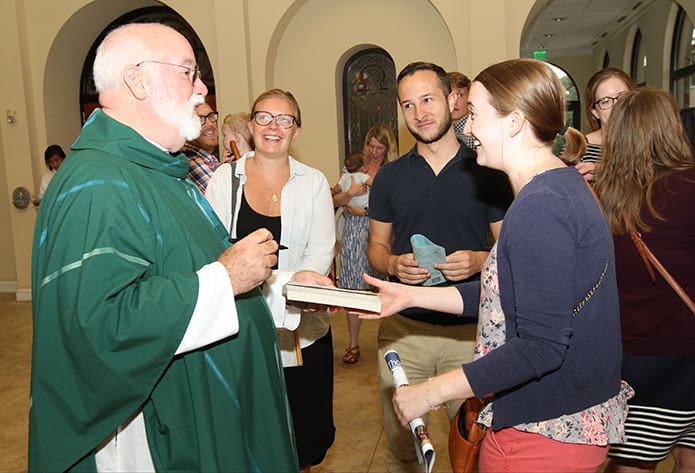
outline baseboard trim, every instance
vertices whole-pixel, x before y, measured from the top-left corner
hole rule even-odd
[[[13,293],[17,291],[17,285],[16,281],[0,281],[0,293]]]
[[[16,281],[0,281],[0,293],[14,293],[17,301],[31,301],[32,297],[32,293],[31,289],[18,289]]]

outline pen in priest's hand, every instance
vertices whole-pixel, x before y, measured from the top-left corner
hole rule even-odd
[[[229,238],[229,242],[232,243],[236,243],[241,239],[235,238]],[[279,244],[278,247],[279,250],[286,250],[289,248],[284,245]]]

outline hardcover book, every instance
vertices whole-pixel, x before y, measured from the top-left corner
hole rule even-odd
[[[371,312],[381,312],[381,302],[377,293],[361,290],[354,290],[325,286],[310,285],[291,282],[284,285],[283,292],[288,301],[293,301],[311,303]]]

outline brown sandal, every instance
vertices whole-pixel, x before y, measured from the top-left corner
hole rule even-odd
[[[347,364],[353,364],[357,362],[359,358],[360,354],[360,348],[358,344],[357,346],[353,347],[349,347],[345,349],[345,353],[343,357],[343,362]]]

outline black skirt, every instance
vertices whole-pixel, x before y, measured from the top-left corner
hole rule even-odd
[[[333,351],[331,329],[328,333],[308,347],[302,349],[303,367],[289,367],[284,369],[285,378],[297,446],[300,467],[320,464],[335,439],[335,428],[333,418]]]

